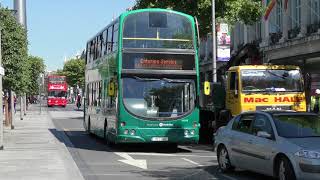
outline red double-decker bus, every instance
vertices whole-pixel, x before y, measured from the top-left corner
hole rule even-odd
[[[48,107],[57,106],[59,106],[66,107],[67,103],[67,86],[66,77],[64,76],[53,75],[49,75],[48,78],[48,94],[47,103]]]

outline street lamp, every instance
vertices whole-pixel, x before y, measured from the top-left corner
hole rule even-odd
[[[215,8],[215,0],[212,0],[212,49],[213,47],[212,54],[212,71],[213,79],[213,83],[216,83],[217,81],[216,64],[216,29]]]
[[[41,87],[43,83],[43,74],[41,73],[40,72],[38,80],[39,88],[39,99],[40,111],[40,115],[42,113],[41,104]]]

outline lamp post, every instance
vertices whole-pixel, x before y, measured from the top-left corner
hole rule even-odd
[[[215,0],[212,0],[212,49],[213,47],[212,54],[212,69],[213,83],[216,83],[217,81],[216,64],[216,27],[215,10]]]
[[[3,109],[2,111],[3,105],[3,96],[2,91],[3,93],[2,88],[2,76],[4,76],[4,70],[2,66],[2,57],[1,50],[2,52],[1,41],[1,37],[2,29],[0,25],[0,90],[2,97],[1,95],[0,102],[0,108],[1,106],[0,115],[0,150],[3,150],[3,134],[4,136],[3,129]]]

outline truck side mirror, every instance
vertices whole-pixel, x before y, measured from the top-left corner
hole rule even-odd
[[[204,83],[204,94],[208,96],[209,94],[210,96],[210,82],[206,81]]]

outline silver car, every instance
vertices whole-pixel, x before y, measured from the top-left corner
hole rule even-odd
[[[281,180],[290,180],[301,179],[305,180],[312,179],[320,179],[320,119],[318,115],[311,113],[283,112],[263,112],[258,111],[254,112],[245,112],[233,118],[226,126],[219,128],[215,136],[215,146],[217,153],[220,170],[225,173],[234,169],[235,167],[275,177]]]

